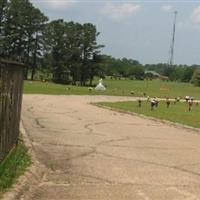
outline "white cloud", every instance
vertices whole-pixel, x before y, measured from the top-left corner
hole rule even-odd
[[[64,8],[65,6],[65,8],[70,6],[76,2],[71,0],[70,1],[68,0],[49,0],[49,5],[54,8]]]
[[[191,26],[191,21],[188,19],[183,20],[185,21],[179,21],[177,24],[177,28],[187,30],[191,29],[190,30],[194,27]]]
[[[76,0],[32,0],[31,2],[36,5],[46,7],[53,9],[65,9],[69,7],[75,3],[76,2],[78,1]]]
[[[134,14],[139,11],[141,7],[139,6],[141,5],[136,5],[132,3],[115,4],[113,3],[107,3],[103,8],[102,13],[108,16],[112,19],[118,21],[120,21],[132,16]]]
[[[173,10],[173,6],[169,5],[165,5],[161,7],[162,10],[166,12],[169,12]]]
[[[196,24],[200,24],[200,6],[196,7],[193,11],[193,12],[191,16],[192,22]]]

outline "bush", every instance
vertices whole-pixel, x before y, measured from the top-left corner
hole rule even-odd
[[[194,72],[192,79],[192,83],[196,86],[200,86],[200,69],[196,69]]]

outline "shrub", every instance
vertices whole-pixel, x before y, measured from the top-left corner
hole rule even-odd
[[[192,83],[197,86],[200,86],[200,69],[196,69],[194,72],[192,79]]]

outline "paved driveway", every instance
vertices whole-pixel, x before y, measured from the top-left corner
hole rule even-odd
[[[46,166],[47,170],[42,181],[29,196],[29,199],[80,200],[171,200],[183,200],[181,199],[193,200],[200,199],[200,134],[187,130],[170,126],[162,123],[127,114],[119,113],[90,105],[89,102],[104,101],[112,101],[127,100],[132,98],[120,97],[86,96],[56,96],[34,95],[25,95],[23,105],[23,123],[31,140],[38,160]]]

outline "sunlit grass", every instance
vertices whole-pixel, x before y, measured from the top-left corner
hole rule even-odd
[[[10,153],[7,157],[0,165],[0,197],[1,199],[1,195],[14,184],[17,178],[24,173],[25,169],[31,164],[31,160],[30,156],[27,151],[29,151],[27,149],[22,142],[19,142],[18,146],[10,152]]]
[[[183,97],[188,95],[200,99],[200,87],[196,87],[191,84],[187,83],[169,82],[165,82],[158,80],[149,81],[123,80],[112,80],[108,78],[103,82],[107,87],[107,91],[94,91],[96,90],[89,91],[88,87],[84,87],[67,85],[63,85],[51,83],[36,82],[26,81],[24,85],[24,93],[29,94],[40,94],[63,95],[103,95],[126,96],[143,96],[143,92],[144,93],[149,96],[166,97],[166,96],[173,97],[177,97],[179,96]],[[94,83],[97,84],[98,80]]]
[[[169,108],[167,108],[166,103],[167,102],[163,101],[159,102],[159,104],[158,108],[157,108],[152,111],[149,102],[145,101],[142,102],[142,106],[140,107],[138,106],[138,102],[133,102],[128,101],[130,102],[125,102],[109,103],[111,102],[100,103],[100,106],[101,105],[122,110],[145,115],[160,119],[162,119],[170,121],[179,123],[193,127],[198,128],[200,128],[200,105],[198,105],[194,104],[191,111],[188,110],[188,106],[187,103],[183,102],[179,102],[175,104],[171,103]]]

